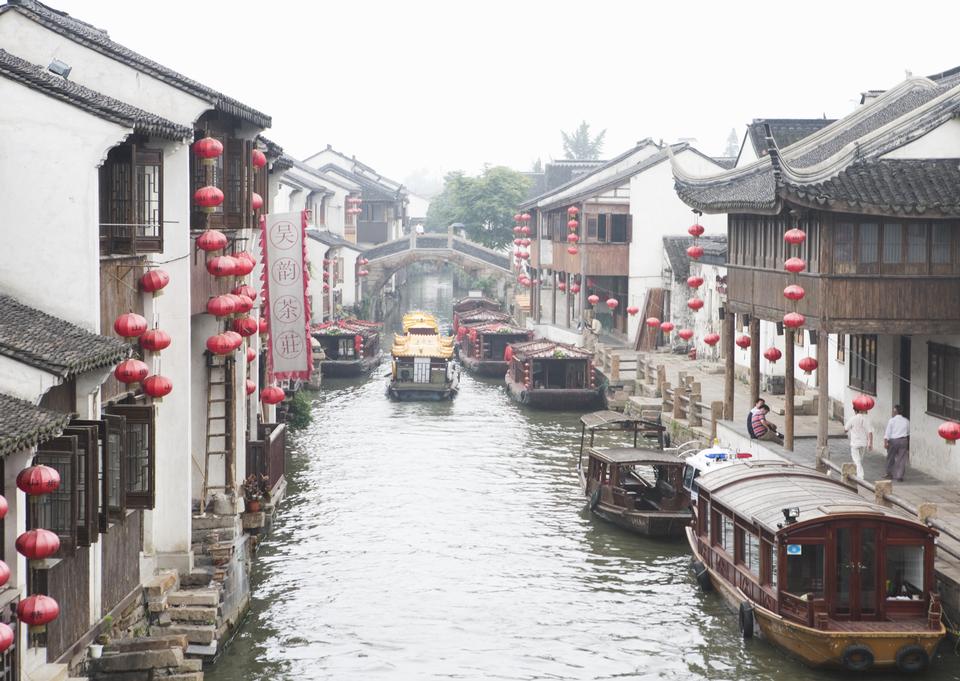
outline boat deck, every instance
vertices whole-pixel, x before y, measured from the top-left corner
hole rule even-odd
[[[926,618],[917,618],[880,621],[857,621],[839,620],[830,618],[827,631],[838,631],[872,633],[900,633],[921,631],[922,632],[930,631]]]

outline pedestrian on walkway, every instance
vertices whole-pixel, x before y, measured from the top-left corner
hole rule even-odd
[[[899,481],[903,480],[909,454],[909,441],[910,427],[909,420],[902,415],[901,405],[894,405],[891,419],[887,423],[884,435],[884,446],[887,450],[886,471],[884,478]]]
[[[856,467],[856,473],[859,478],[864,479],[864,473],[862,462],[864,454],[873,449],[873,434],[869,427],[864,411],[854,408],[854,414],[845,422],[844,429],[848,434],[852,460]]]
[[[775,425],[769,422],[766,417],[770,410],[768,406],[764,404],[763,406],[751,411],[750,434],[752,439],[775,442],[782,445],[783,441],[782,435],[779,434]]]

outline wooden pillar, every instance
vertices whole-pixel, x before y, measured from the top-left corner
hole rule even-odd
[[[551,324],[556,325],[557,292],[558,292],[557,286],[558,280],[557,273],[555,270],[552,274],[553,283],[552,294],[551,323]]]
[[[734,417],[733,411],[734,407],[735,364],[734,359],[734,332],[735,326],[733,313],[727,311],[722,324],[722,349],[724,353],[725,365],[724,388],[724,400],[723,419],[731,422]]]
[[[751,400],[750,407],[752,408],[758,400],[760,395],[760,320],[754,316],[752,316],[749,323],[749,332],[751,341],[750,350],[750,390]]]
[[[788,328],[784,330],[785,346],[784,358],[785,364],[785,404],[784,427],[784,450],[789,451],[794,451],[794,427],[795,383],[794,367],[795,351],[795,329]]]
[[[821,469],[820,460],[830,458],[828,438],[829,378],[829,349],[828,336],[825,332],[817,331],[817,358],[818,402],[817,467]]]

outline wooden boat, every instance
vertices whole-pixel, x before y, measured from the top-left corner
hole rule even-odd
[[[355,377],[367,374],[380,363],[380,324],[356,319],[346,319],[315,325],[311,328],[311,335],[321,345],[324,355],[320,368],[323,375],[329,377]]]
[[[612,411],[600,411],[581,416],[582,432],[577,466],[582,490],[588,499],[591,511],[605,520],[628,530],[650,537],[682,537],[692,518],[689,493],[682,486],[684,462],[676,453],[664,451],[665,429],[662,424]],[[596,446],[594,436],[605,431],[632,436],[632,446],[621,447]],[[584,467],[584,454],[588,461]]]
[[[764,638],[810,665],[858,671],[896,668],[905,673],[924,670],[945,633],[934,573],[936,531],[892,509],[872,503],[838,481],[776,457],[765,460],[739,459],[736,453],[713,448],[687,459],[684,481],[695,500],[694,522],[687,531],[698,582],[706,589],[714,588],[738,610],[741,632],[748,639],[758,629]]]
[[[438,323],[432,315],[422,312],[415,312],[404,315],[403,324],[404,335],[395,335],[391,353],[393,357],[391,379],[387,389],[387,395],[396,400],[441,400],[453,398],[458,391],[459,371],[453,362],[454,340],[452,336],[443,336],[438,333]]]
[[[563,410],[594,409],[604,406],[603,390],[596,388],[595,373],[592,364],[592,353],[574,346],[541,339],[508,345],[508,359],[510,363],[505,379],[509,395],[521,404],[535,408]]]
[[[462,364],[467,370],[480,376],[503,377],[509,365],[505,356],[507,346],[512,343],[532,340],[533,332],[504,322],[492,322],[469,325],[461,325],[458,334],[458,356]]]
[[[483,296],[468,296],[453,303],[453,312],[454,328],[458,327],[460,315],[469,312],[480,309],[484,309],[492,311],[500,311],[502,307],[500,302]]]
[[[455,315],[454,329],[457,333],[462,326],[469,326],[496,322],[512,324],[513,320],[510,314],[498,310],[494,310],[483,308],[472,309]]]

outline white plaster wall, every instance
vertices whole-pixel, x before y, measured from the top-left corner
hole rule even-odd
[[[953,118],[928,133],[922,137],[882,156],[886,159],[923,159],[954,158],[960,157],[960,119]]]
[[[0,272],[0,290],[34,307],[94,332],[99,332],[99,236],[98,167],[111,147],[122,141],[132,130],[90,115],[76,108],[6,79],[0,79],[0,138],[4,139],[4,152],[0,157],[0,185],[3,197],[3,212],[0,224],[5,256]]]
[[[32,403],[37,404],[42,396],[51,388],[63,382],[59,377],[5,356],[0,356],[0,393],[4,393]]]
[[[312,323],[321,323],[323,319],[323,300],[324,294],[322,277],[324,269],[323,260],[328,249],[327,245],[308,237],[306,241],[307,245],[307,254],[310,265],[310,279],[307,294],[310,299]]]
[[[10,454],[5,457],[3,488],[15,492],[7,498],[8,512],[4,520],[4,554],[11,573],[8,585],[15,587],[22,598],[27,595],[28,560],[16,551],[15,543],[18,536],[26,531],[27,496],[16,487],[16,478],[19,472],[30,465],[34,452],[32,448]],[[20,638],[19,643],[21,651],[27,651],[28,627],[19,627]],[[25,663],[20,667],[26,667]]]
[[[928,341],[960,348],[960,336],[913,336],[911,343],[911,366],[910,419],[911,423],[910,466],[953,482],[960,481],[960,456],[958,456],[958,445],[949,445],[937,435],[937,430],[946,420],[926,413],[927,401]],[[897,358],[896,345],[897,339],[893,336],[895,359]],[[886,372],[887,366],[882,363],[878,371]],[[891,397],[891,404],[898,398],[895,391]],[[883,411],[876,416],[886,416],[889,412]],[[882,432],[878,432],[874,438],[882,437]],[[895,363],[889,366],[897,367]],[[896,383],[893,388],[896,392]]]

